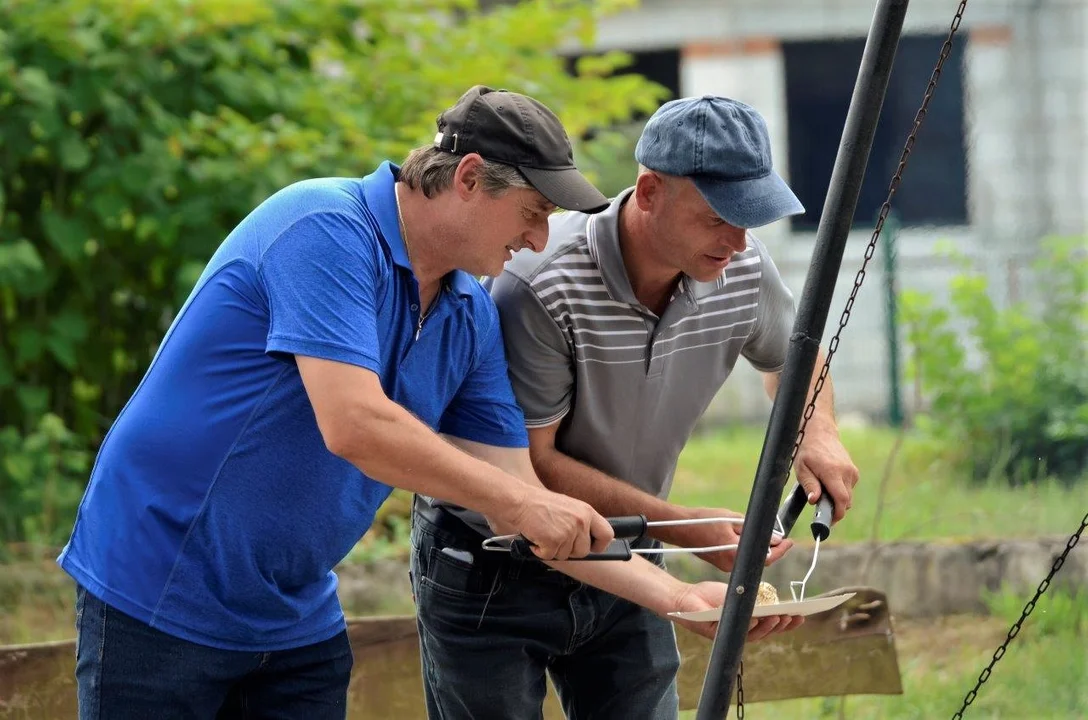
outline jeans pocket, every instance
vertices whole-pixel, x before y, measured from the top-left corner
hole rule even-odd
[[[427,551],[426,569],[420,575],[420,584],[447,596],[468,599],[476,598],[484,599],[498,590],[498,576],[494,571],[486,572],[470,557],[461,556],[462,552],[452,548],[452,553],[443,550],[451,550],[432,545]]]

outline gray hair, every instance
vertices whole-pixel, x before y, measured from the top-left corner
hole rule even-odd
[[[441,150],[432,146],[424,146],[411,151],[401,166],[399,179],[413,189],[421,189],[425,196],[429,198],[451,187],[455,172],[463,156]],[[485,190],[492,196],[497,196],[510,189],[517,188],[531,188],[532,186],[521,172],[516,167],[484,159],[481,167],[480,180]]]

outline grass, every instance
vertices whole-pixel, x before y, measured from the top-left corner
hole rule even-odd
[[[74,638],[74,608],[75,594],[74,585],[50,559],[24,561],[17,564],[0,565],[0,645],[33,643]]]
[[[845,718],[849,720],[918,720],[951,717],[960,707],[1023,607],[1025,597],[1003,594],[990,600],[992,617],[956,616],[897,624],[896,641],[904,690],[899,696],[856,696],[845,698],[822,698],[751,704],[746,707],[746,717],[753,719],[810,720]],[[1069,720],[1088,717],[1088,605],[1085,597],[1058,593],[1044,596],[964,715],[969,720]],[[695,720],[694,710],[680,714],[683,720]]]
[[[878,541],[1027,537],[1074,532],[1088,508],[1088,482],[1065,486],[1051,479],[1035,485],[1014,488],[997,481],[981,485],[964,482],[933,446],[915,435],[907,435],[892,465],[877,537]],[[741,513],[747,505],[764,437],[763,428],[738,427],[713,432],[694,438],[681,455],[670,499],[680,505],[730,508]],[[887,428],[843,429],[842,440],[861,473],[851,512],[834,530],[830,541],[840,543],[870,541],[877,512],[880,483],[898,434]]]

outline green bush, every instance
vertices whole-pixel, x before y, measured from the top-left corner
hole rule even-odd
[[[1088,253],[1083,238],[1047,239],[1033,268],[1032,286],[1041,289],[1039,301],[996,308],[983,275],[967,269],[952,282],[950,307],[936,307],[932,297],[916,292],[902,292],[901,306],[912,354],[912,372],[919,380],[929,402],[918,423],[948,444],[977,479],[1004,477],[1014,484],[1031,482],[1048,474],[1072,481],[1088,470],[1088,366],[1085,339],[1088,335]],[[953,320],[967,321],[967,334],[962,336],[953,327]]]
[[[612,76],[629,59],[616,52],[579,61],[577,77],[567,74],[556,48],[573,38],[590,40],[598,15],[630,3],[620,0],[532,0],[482,13],[473,0],[129,0],[0,0],[0,425],[15,446],[29,443],[48,412],[73,431],[72,443],[92,452],[151,360],[163,333],[217,244],[250,209],[278,188],[305,177],[366,174],[385,158],[396,159],[433,137],[435,115],[475,82],[532,93],[555,109],[575,138],[597,129],[604,143],[615,123],[655,108],[666,92],[637,75]],[[3,463],[0,486],[6,494],[17,482]],[[67,482],[83,482],[83,470],[59,469]]]
[[[69,533],[72,519],[82,494],[82,483],[75,480],[86,476],[90,463],[90,454],[85,448],[85,443],[66,428],[60,418],[52,414],[45,414],[36,429],[24,435],[11,426],[0,429],[0,537],[7,539],[29,539],[52,547],[62,543]],[[4,546],[0,544],[0,556],[5,551]]]

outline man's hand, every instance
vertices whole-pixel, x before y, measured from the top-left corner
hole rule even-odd
[[[706,524],[683,525],[670,528],[668,534],[660,533],[661,539],[672,544],[690,548],[726,545],[735,545],[739,543],[742,526],[729,523],[704,523]],[[732,572],[736,556],[735,550],[696,554],[698,557],[725,572]],[[687,519],[726,517],[742,517],[739,513],[719,508],[685,508],[681,509]],[[793,545],[793,541],[772,536],[771,543],[771,551],[765,562],[765,566],[771,565],[784,555]]]
[[[526,494],[524,500],[496,517],[500,532],[520,533],[530,542],[534,553],[540,558],[546,560],[563,560],[582,557],[591,552],[603,552],[614,538],[614,531],[604,517],[599,514],[587,503],[565,495],[547,490],[542,487],[527,484],[525,488]]]
[[[692,585],[688,585],[685,591],[677,600],[677,606],[674,611],[693,612],[722,607],[727,589],[727,585],[719,582],[702,582]],[[782,615],[759,618],[752,618],[747,637],[747,642],[756,642],[772,635],[788,631],[800,626],[805,621],[803,616]],[[671,618],[675,622],[706,638],[713,639],[717,631],[718,621],[702,622]]]
[[[814,428],[806,433],[795,462],[795,469],[798,480],[805,490],[810,504],[816,504],[824,488],[834,501],[833,523],[840,521],[851,507],[853,491],[859,479],[859,472],[842,443],[836,430]]]
[[[583,557],[590,552],[603,552],[615,536],[606,519],[585,502],[545,488],[534,473],[529,453],[525,448],[496,447],[451,436],[443,436],[446,441],[472,456],[507,473],[518,480],[506,487],[516,493],[513,500],[493,502],[480,509],[496,534],[521,534],[528,540],[533,552],[542,560],[561,560]]]

